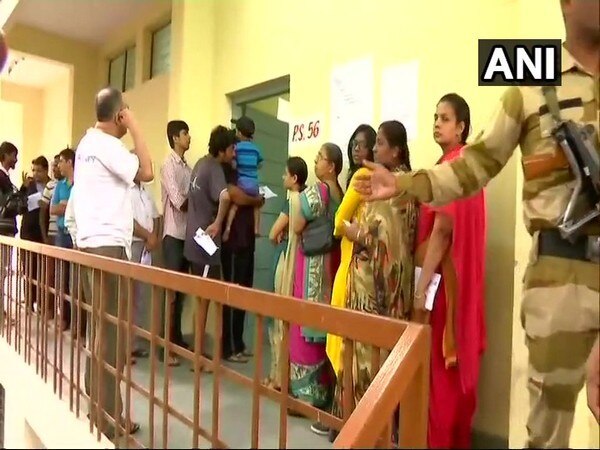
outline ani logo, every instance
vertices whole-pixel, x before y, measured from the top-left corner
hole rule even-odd
[[[480,39],[478,43],[479,79],[479,86],[507,86],[511,85],[532,86],[557,86],[561,84],[561,40],[546,40],[524,39],[502,40]]]

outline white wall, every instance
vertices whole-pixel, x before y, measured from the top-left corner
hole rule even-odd
[[[82,419],[78,419],[69,410],[68,400],[59,400],[58,396],[53,392],[52,383],[45,383],[35,372],[35,368],[26,364],[23,359],[4,339],[0,337],[0,383],[5,387],[5,448],[30,448],[99,449],[114,448],[113,444],[105,438],[100,442],[96,442],[96,436],[89,433],[89,425],[85,420],[85,412]],[[68,392],[64,393],[68,399]]]

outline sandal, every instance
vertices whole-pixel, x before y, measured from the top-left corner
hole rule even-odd
[[[239,354],[232,355],[224,359],[229,362],[240,363],[246,363],[249,361],[241,354],[243,353],[237,353]]]
[[[168,366],[171,367],[176,367],[180,365],[180,361],[179,360],[176,356],[170,355],[169,354],[168,361]]]
[[[136,422],[132,422],[130,423],[130,427],[129,434],[131,435],[136,434],[140,429],[140,424]]]
[[[130,424],[129,434],[132,435],[137,433],[140,429],[140,424],[136,422],[131,421]],[[122,424],[123,430],[126,426],[126,421],[124,420],[123,419]],[[105,433],[106,436],[110,439],[112,438],[111,433]],[[89,421],[90,419],[90,415],[89,412],[86,416]]]
[[[213,372],[213,370],[210,366],[201,364],[200,367],[200,372],[203,373],[209,374]],[[194,366],[193,366],[189,368],[191,372],[194,372],[195,370]]]
[[[149,356],[149,352],[145,350],[137,349],[139,350],[134,350],[132,353],[132,357],[142,358],[146,358]]]

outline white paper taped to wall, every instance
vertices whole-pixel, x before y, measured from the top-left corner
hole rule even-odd
[[[405,127],[407,131],[407,136],[409,141],[416,139],[418,128],[418,91],[419,61],[411,61],[406,63],[396,65],[385,68],[382,73],[381,88],[381,121],[396,120],[400,121]]]
[[[331,117],[330,140],[345,149],[354,130],[361,124],[372,124],[374,119],[374,79],[373,62],[371,58],[357,60],[335,67],[331,74]],[[343,151],[345,168],[347,166],[347,152]]]

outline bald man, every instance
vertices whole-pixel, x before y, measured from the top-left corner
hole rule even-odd
[[[121,92],[112,88],[105,88],[97,94],[95,105],[97,120],[95,126],[89,129],[77,147],[74,178],[73,201],[74,219],[77,225],[76,247],[84,252],[122,260],[130,259],[133,231],[133,213],[131,197],[131,190],[136,180],[148,182],[153,180],[152,161],[140,128],[132,113],[124,103]],[[100,317],[94,317],[88,323],[88,339],[101,359],[121,372],[126,358],[126,333],[122,333],[119,340],[116,327],[108,321],[104,321],[100,335]],[[120,392],[114,376],[105,369],[100,376],[97,366],[88,359],[86,363],[85,384],[86,392],[92,395],[94,403],[98,401],[96,397],[98,384],[102,384],[101,399],[103,409],[114,419],[124,424]],[[119,301],[125,301],[126,297],[118,297],[118,278],[107,274],[104,278],[104,291],[100,294],[104,297],[105,312],[118,317]],[[92,300],[92,282],[96,293],[100,291],[100,277],[92,278],[92,269],[86,269],[83,281],[86,301]],[[91,418],[100,430],[110,438],[114,437],[115,429],[102,416],[98,418],[94,407]],[[120,140],[129,131],[133,139],[135,151],[131,153]],[[138,424],[132,424],[131,434],[139,429]],[[127,287],[121,285],[121,293],[127,293]],[[116,366],[119,359],[121,367]]]

